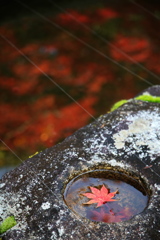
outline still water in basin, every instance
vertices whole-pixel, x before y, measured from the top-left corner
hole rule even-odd
[[[146,208],[148,201],[148,197],[143,187],[136,181],[130,177],[127,179],[125,174],[124,177],[125,181],[122,180],[124,174],[120,174],[118,179],[113,179],[114,174],[107,171],[93,171],[93,177],[91,172],[87,174],[87,173],[81,175],[72,180],[67,186],[64,193],[64,198],[65,202],[69,208],[77,214],[81,216],[89,219],[93,221],[104,222],[108,223],[124,221],[131,219],[134,216],[142,212]]]

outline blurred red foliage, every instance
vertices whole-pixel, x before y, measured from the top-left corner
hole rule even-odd
[[[149,41],[147,39],[134,37],[128,36],[130,37],[119,35],[113,43],[114,46],[118,49],[121,51],[118,51],[116,49],[112,48],[110,49],[111,55],[115,60],[120,61],[132,62],[129,58],[123,55],[123,53],[119,52],[122,51],[135,61],[138,62],[144,62],[150,57],[151,51],[151,45]]]
[[[87,24],[91,22],[91,18],[88,16],[84,14],[78,12],[74,10],[68,10],[67,13],[62,13],[58,15],[56,19],[58,23],[64,26],[68,26],[75,27],[77,26],[77,22],[84,23],[82,24]]]
[[[131,74],[123,73],[107,60],[66,34],[62,31],[51,28],[48,23],[41,25],[40,31],[41,37],[35,37],[35,28],[32,30],[32,18],[29,23],[25,21],[21,23],[21,29],[12,22],[0,27],[1,34],[3,34],[25,54],[35,65],[35,66],[29,62],[16,50],[3,40],[0,40],[1,53],[0,58],[1,67],[0,74],[0,91],[2,102],[0,109],[1,116],[0,121],[1,127],[0,131],[1,137],[11,148],[16,151],[20,150],[25,151],[29,154],[42,148],[49,147],[71,134],[79,128],[87,124],[91,119],[91,115],[102,114],[95,107],[99,101],[103,101],[103,105],[107,106],[111,103],[125,97],[130,98],[136,94],[135,79]],[[112,35],[112,29],[109,29],[107,34],[111,34],[110,38],[114,46],[129,56],[128,58],[112,47],[101,41],[96,39],[94,35],[77,23],[79,22],[94,27],[116,18],[122,17],[117,10],[110,8],[100,8],[81,12],[76,10],[69,10],[69,13],[61,13],[51,18],[58,24],[74,30],[73,34],[82,39],[99,51],[108,57],[114,58],[115,61],[123,61],[127,63],[131,63],[130,57],[136,62],[143,62],[150,70],[160,73],[159,61],[159,56],[156,54],[152,40],[148,37],[143,36],[139,32],[139,37],[133,33],[129,36],[125,35],[124,31],[114,28],[117,32]],[[82,108],[65,96],[65,91],[80,104]],[[22,30],[23,24],[28,38],[27,42]],[[47,32],[45,40],[43,32]],[[57,88],[58,84],[64,91]],[[118,86],[114,92],[113,86]],[[141,76],[144,74],[139,72]],[[48,75],[50,79],[45,76]]]
[[[74,10],[69,10],[65,13],[62,13],[57,16],[56,20],[58,24],[71,28],[77,28],[77,26],[80,27],[79,23],[85,25],[91,25],[105,22],[111,19],[119,17],[119,14],[114,10],[110,8],[100,8],[96,10],[91,12],[89,11],[84,14],[78,12]],[[83,30],[84,32],[84,29]]]
[[[115,10],[108,8],[100,8],[102,9],[98,9],[95,14],[95,16],[96,14],[100,22],[101,21],[105,21],[110,19],[119,17],[119,15]]]
[[[160,60],[159,56],[160,52],[158,48],[156,53],[156,51],[151,54],[148,60],[146,66],[147,64],[147,68],[153,72],[160,74],[160,69],[159,58]]]

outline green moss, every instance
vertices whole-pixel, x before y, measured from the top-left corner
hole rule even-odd
[[[29,158],[31,158],[40,152],[37,152],[39,151],[36,152],[32,155],[29,156]]]
[[[160,103],[160,97],[158,97],[150,95],[141,95],[133,99],[144,101],[151,102]],[[110,111],[112,112],[113,111],[120,107],[122,105],[126,103],[127,102],[129,101],[127,100],[121,100],[117,102],[112,106],[112,107]]]
[[[117,102],[112,106],[112,107],[110,111],[112,112],[113,111],[120,107],[120,106],[124,104],[129,100],[121,100]]]
[[[15,220],[14,216],[9,216],[11,217],[8,217],[5,219],[4,220],[0,226],[0,234],[4,233],[5,232],[17,224],[16,220]]]
[[[139,96],[134,99],[139,100],[145,101],[152,102],[160,103],[160,97],[157,97],[149,95],[141,95]]]

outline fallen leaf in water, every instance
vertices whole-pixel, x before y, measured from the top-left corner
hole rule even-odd
[[[88,197],[87,198],[93,199],[91,200],[90,200],[86,203],[84,204],[89,204],[98,203],[97,206],[98,207],[99,207],[107,202],[116,201],[118,200],[116,199],[111,199],[116,195],[117,191],[110,193],[109,192],[107,188],[103,185],[101,189],[100,190],[94,187],[90,187],[92,193],[85,193],[81,195]]]

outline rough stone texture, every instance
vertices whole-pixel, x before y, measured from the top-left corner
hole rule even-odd
[[[160,239],[160,198],[158,194],[160,191],[160,168],[159,164],[160,154],[160,103],[151,103],[134,100],[131,100],[119,108],[115,111],[102,116],[89,125],[82,128],[66,139],[61,143],[44,151],[25,161],[18,167],[5,175],[0,182],[0,222],[9,215],[14,215],[18,224],[1,236],[3,240],[52,240],[56,239],[65,240],[69,239],[80,240],[88,239],[97,240],[108,239],[133,240],[144,239],[142,240]],[[140,182],[145,182],[151,195],[148,207],[140,214],[125,222],[108,224],[104,223],[95,223],[77,216],[67,208],[63,200],[63,192],[67,179],[94,168],[102,167],[115,167],[133,174]],[[149,92],[156,96],[160,95],[160,86],[156,86],[144,91],[144,93]]]

